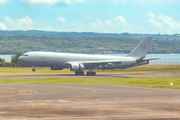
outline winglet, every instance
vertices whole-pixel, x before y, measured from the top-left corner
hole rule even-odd
[[[136,57],[140,58],[145,57],[149,48],[150,44],[152,40],[152,37],[147,37],[141,41],[127,56],[130,57]]]

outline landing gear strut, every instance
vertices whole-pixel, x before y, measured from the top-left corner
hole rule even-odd
[[[77,71],[76,70],[75,75],[84,75],[84,71]]]
[[[36,70],[34,65],[32,71],[35,72]]]

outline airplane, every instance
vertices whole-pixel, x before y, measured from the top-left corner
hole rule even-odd
[[[124,69],[137,66],[149,64],[149,60],[154,60],[158,59],[156,58],[149,59],[145,58],[150,45],[151,40],[152,42],[152,37],[146,37],[126,56],[125,57],[119,56],[96,55],[86,54],[63,53],[51,52],[30,52],[26,53],[19,57],[19,60],[32,65],[33,67],[32,71],[34,72],[36,71],[35,66],[46,67],[50,67],[52,71],[53,70],[62,70],[65,68],[70,68],[71,71],[75,71],[75,75],[84,75],[84,69],[89,69],[89,71],[85,74],[90,75],[96,75],[96,72],[95,72],[91,70],[98,69],[103,69],[101,70],[110,69]]]

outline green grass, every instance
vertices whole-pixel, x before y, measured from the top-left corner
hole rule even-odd
[[[135,67],[123,70],[122,69],[108,70],[93,70],[97,72],[97,74],[113,74],[136,73],[180,73],[180,65],[145,65],[143,66]],[[0,75],[51,75],[68,74],[73,74],[75,73],[69,70],[70,69],[58,70],[50,70],[50,68],[44,67],[38,67],[36,68],[36,72],[32,72],[32,68],[18,68],[1,67],[0,70]],[[86,69],[85,72],[87,71]]]
[[[71,78],[53,79],[29,79],[11,80],[0,80],[0,84],[24,84],[28,83],[35,84],[42,84],[40,83],[47,84],[83,84],[89,84],[106,85],[115,85],[132,86],[144,87],[161,88],[165,88],[180,89],[180,77],[163,77],[159,78],[159,77],[157,78]],[[170,83],[173,83],[173,86],[170,86]]]
[[[50,83],[65,84],[85,84],[112,85],[116,85],[133,86],[146,87],[165,88],[180,89],[180,77],[159,77],[155,78],[71,78],[51,79],[29,79],[9,80],[0,80],[0,84],[13,84],[11,83],[18,84],[30,84],[28,83],[35,84],[39,84],[41,83],[46,84]],[[99,74],[117,74],[144,73],[152,73],[150,74],[162,73],[166,74],[167,73],[180,73],[180,65],[143,65],[145,66],[141,66],[127,69],[123,70],[119,69],[115,70],[104,70],[106,71],[100,70],[94,70]],[[73,74],[75,73],[69,70],[70,69],[66,69],[59,71],[60,70],[54,71],[50,70],[50,68],[38,67],[36,68],[36,72],[32,72],[31,68],[7,68],[1,67],[0,70],[0,75],[62,75]],[[173,86],[170,86],[170,83],[173,83]],[[3,93],[1,92],[0,92],[1,95]],[[86,69],[85,72],[87,71]]]

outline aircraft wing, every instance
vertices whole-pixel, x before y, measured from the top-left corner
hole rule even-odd
[[[81,64],[102,64],[115,63],[122,63],[122,61],[116,60],[103,60],[101,61],[77,61],[67,62],[70,64],[76,63]]]
[[[100,61],[76,61],[68,62],[68,64],[81,64],[85,66],[86,67],[96,67],[100,65],[114,64],[121,64],[122,62],[123,61],[115,60],[104,60]]]

